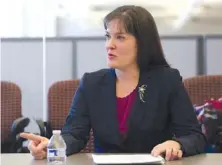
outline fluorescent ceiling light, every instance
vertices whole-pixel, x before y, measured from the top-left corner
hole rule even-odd
[[[174,26],[175,29],[178,29],[182,27],[190,18],[192,10],[195,7],[200,7],[204,0],[189,0],[188,4],[186,5],[188,6],[183,7],[182,11],[181,9],[178,17],[178,18],[175,22],[173,26]]]

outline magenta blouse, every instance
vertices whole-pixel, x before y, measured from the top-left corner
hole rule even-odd
[[[117,97],[117,117],[119,125],[119,130],[121,134],[122,135],[124,136],[128,128],[127,129],[127,124],[126,122],[129,116],[130,112],[132,108],[133,103],[136,95],[136,90],[135,90],[128,95],[128,96],[121,98]]]

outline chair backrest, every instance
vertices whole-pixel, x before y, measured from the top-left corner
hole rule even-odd
[[[64,125],[67,114],[68,116],[69,111],[72,101],[74,95],[79,85],[80,81],[78,80],[67,80],[65,81],[60,81],[55,83],[50,87],[48,95],[48,119],[50,123],[53,130],[57,129],[61,129]],[[83,151],[81,152],[88,152],[90,153],[94,151],[94,148],[93,135],[91,130],[90,134],[89,141],[87,145]]]
[[[14,120],[20,117],[21,117],[21,91],[19,87],[15,84],[11,82],[1,81],[1,141],[4,141],[9,138],[11,126]]]
[[[185,79],[184,81],[184,85],[187,90],[188,93],[193,104],[200,105],[204,103],[205,101],[213,98],[216,99],[220,98],[222,95],[222,75],[202,75],[204,76],[199,76]]]

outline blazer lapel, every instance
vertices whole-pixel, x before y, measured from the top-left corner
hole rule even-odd
[[[107,139],[111,139],[115,144],[120,145],[121,141],[120,137],[121,138],[118,127],[117,112],[116,93],[116,78],[114,70],[110,69],[110,73],[105,75],[105,76],[103,80],[100,85],[100,107],[100,115],[103,121],[102,123],[107,126],[103,127],[107,129],[106,131],[105,129]]]
[[[152,125],[155,113],[155,107],[157,106],[158,94],[158,88],[154,87],[156,86],[156,83],[154,77],[152,76],[154,71],[151,71],[140,75],[139,83],[138,84],[136,97],[133,105],[131,113],[128,120],[128,133],[126,134],[130,134],[130,132],[134,132],[134,127],[137,131],[138,129],[143,130],[145,127],[145,129],[150,126],[151,128],[152,126]],[[144,120],[149,120],[149,121],[145,123],[149,123],[148,126],[143,124],[144,122]]]

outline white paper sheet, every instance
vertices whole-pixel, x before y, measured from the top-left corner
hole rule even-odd
[[[161,156],[155,157],[149,154],[92,154],[92,157],[95,164],[138,164],[147,163],[147,164],[151,163],[155,163],[164,164],[164,160]]]

